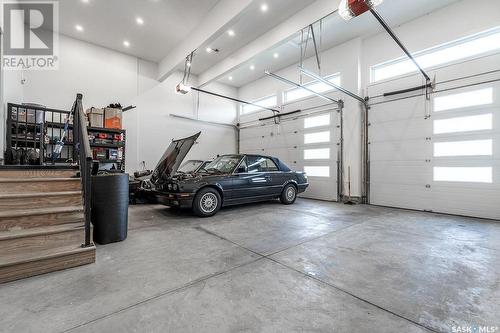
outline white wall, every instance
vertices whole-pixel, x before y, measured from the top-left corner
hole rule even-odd
[[[236,103],[200,93],[198,102],[198,94],[193,91],[185,96],[175,93],[175,86],[182,80],[182,73],[176,72],[158,85],[131,101],[136,108],[124,113],[124,127],[127,131],[128,140],[126,153],[127,163],[127,171],[132,172],[141,168],[144,160],[147,169],[153,169],[172,140],[189,136],[201,131],[202,133],[197,143],[185,159],[212,159],[218,154],[237,153],[236,140],[236,130],[230,126],[225,126],[172,117],[171,114],[207,121],[230,124],[236,124]],[[237,93],[236,89],[220,84],[212,84],[203,88],[210,91],[235,96]],[[191,82],[195,83],[197,78],[195,76]]]
[[[64,36],[60,36],[60,61],[58,71],[4,71],[4,95],[3,104],[12,103],[35,103],[58,109],[69,110],[73,103],[77,93],[82,93],[84,97],[83,104],[86,109],[92,106],[101,107],[118,102],[125,106],[129,105],[132,99],[157,84],[157,64],[92,44]],[[1,152],[3,150],[3,138],[5,134],[2,126]],[[0,118],[5,117],[5,112]]]
[[[12,73],[6,77],[9,93],[5,95],[6,102],[23,103],[35,103],[44,105],[48,107],[67,110],[71,107],[77,93],[82,93],[84,97],[84,107],[102,107],[112,103],[120,102],[123,106],[134,97],[153,86],[156,82],[157,65],[122,53],[64,36],[60,36],[60,42],[59,69],[54,71],[28,71]],[[19,75],[23,75],[25,81],[22,85]]]

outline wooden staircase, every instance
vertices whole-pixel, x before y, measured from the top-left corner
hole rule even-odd
[[[0,166],[0,283],[6,282],[95,262],[95,246],[81,247],[85,240],[85,223],[81,179],[77,177],[79,169],[50,167],[14,167]]]

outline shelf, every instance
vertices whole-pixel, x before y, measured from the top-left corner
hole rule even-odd
[[[65,125],[65,123],[51,122],[47,122],[45,123],[47,126],[59,128],[63,129]],[[68,124],[68,129],[72,129],[73,127],[73,125],[72,124]]]
[[[125,130],[121,129],[115,129],[105,128],[91,127],[87,127],[88,131],[97,132],[113,133],[120,134],[125,132]]]
[[[92,147],[101,148],[122,148],[125,146],[122,144],[104,144],[94,143],[90,143],[91,148]]]
[[[96,159],[98,160],[93,160],[93,162],[106,163],[122,163],[122,161],[120,160],[116,160],[100,159]]]

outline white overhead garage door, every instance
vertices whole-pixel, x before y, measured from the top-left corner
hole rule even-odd
[[[276,124],[271,120],[251,126],[242,125],[240,133],[240,153],[258,154],[278,157],[294,171],[306,171],[310,186],[302,196],[304,197],[323,200],[336,201],[338,194],[337,184],[338,174],[338,150],[340,139],[340,113],[336,110],[331,109],[318,112],[303,114],[297,114],[282,118],[280,124]]]
[[[429,103],[424,96],[403,95],[396,99],[388,100],[381,97],[373,99],[374,104],[369,112],[369,127],[370,199],[371,204],[496,219],[500,217],[500,73],[496,71],[488,71],[481,75],[468,76],[460,80],[451,80],[438,86]],[[394,82],[372,88],[372,93],[394,89],[398,84]],[[414,80],[406,79],[402,86],[416,85]],[[484,64],[491,63],[492,59],[485,59]],[[480,64],[474,63],[473,70],[478,68]]]

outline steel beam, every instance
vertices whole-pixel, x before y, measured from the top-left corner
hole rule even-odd
[[[394,32],[380,15],[374,8],[370,8],[370,11],[372,14],[389,34],[398,45],[411,60],[417,67],[425,78],[427,82],[431,82],[432,81],[428,75],[422,68],[418,63],[416,60],[404,45]]]
[[[300,71],[305,75],[306,75],[314,79],[330,86],[357,100],[364,104],[366,104],[366,100],[363,98],[342,87],[335,84],[308,70],[300,66],[299,67]]]
[[[255,106],[265,110],[268,110],[273,112],[280,113],[280,111],[276,109],[266,107],[250,102],[238,99],[224,95],[212,92],[205,90],[199,88],[191,87],[191,91],[192,90],[210,95],[226,99],[240,103]]]
[[[305,86],[287,79],[285,78],[270,72],[266,70],[265,74],[276,79],[288,84],[302,89],[307,91],[321,98],[337,104],[339,105],[339,101],[324,95],[320,93],[318,93],[313,90],[306,87]]]

